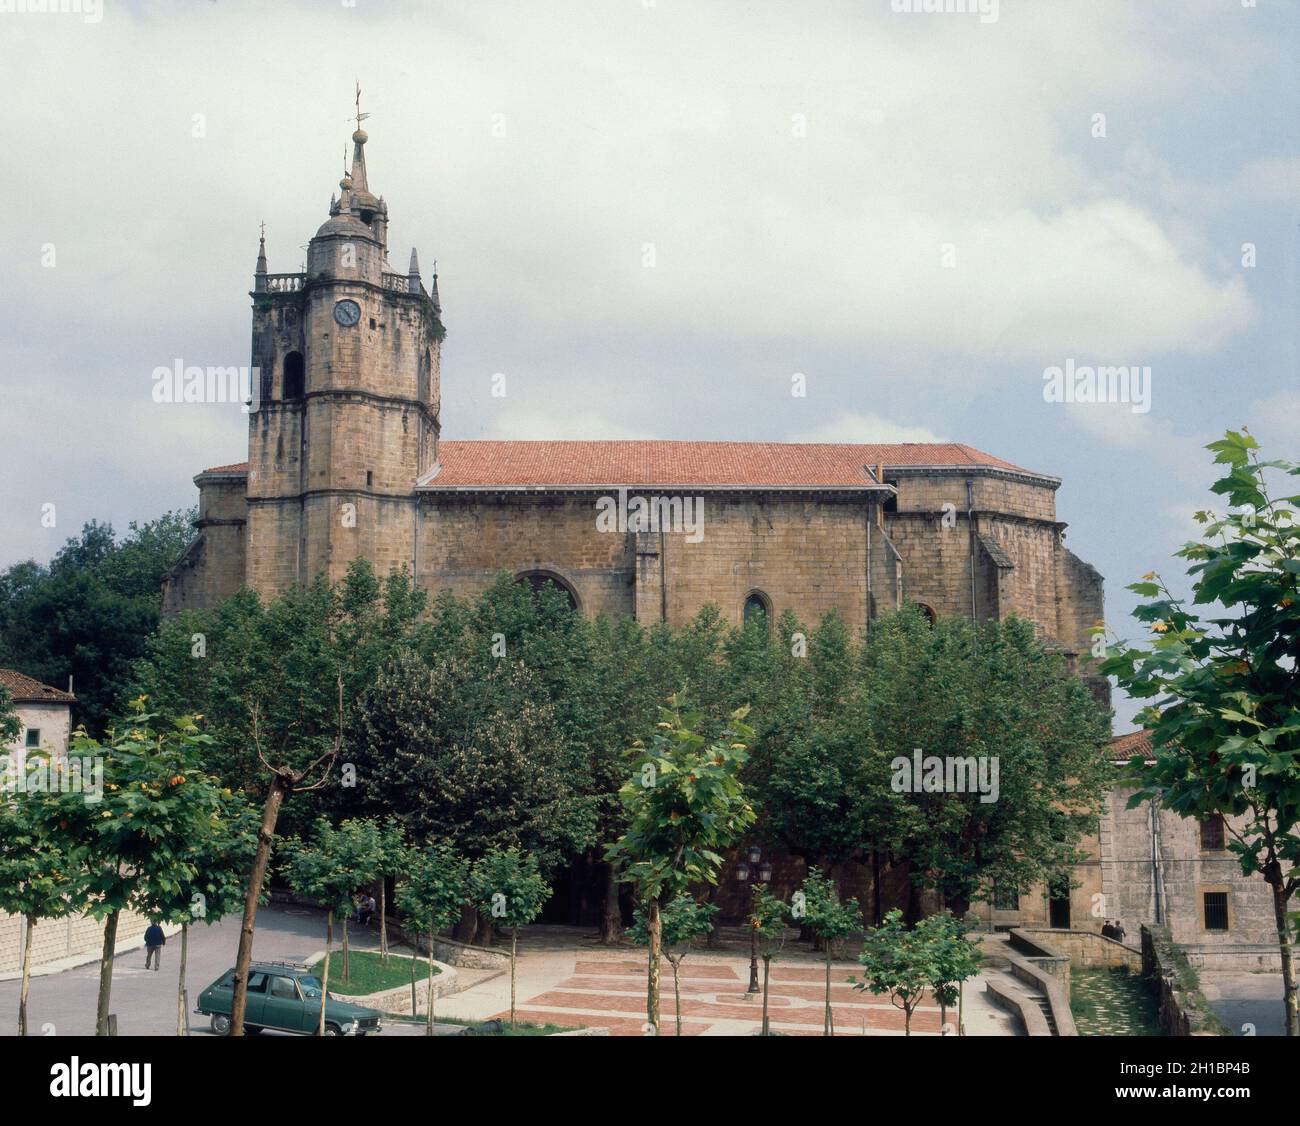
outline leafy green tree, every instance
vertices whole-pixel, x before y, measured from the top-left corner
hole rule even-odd
[[[75,886],[72,881],[73,862],[38,817],[32,816],[32,801],[28,801],[25,794],[2,794],[0,798],[0,911],[21,917],[24,929],[18,1024],[18,1035],[26,1037],[28,1028],[28,1000],[33,929],[40,920],[61,918],[68,913]]]
[[[387,934],[387,879],[404,875],[411,856],[402,825],[394,820],[385,820],[377,823],[378,872],[380,933],[380,960],[386,965],[389,957]]]
[[[1095,827],[1110,776],[1102,750],[1109,736],[1109,718],[1059,656],[1044,649],[1031,622],[1014,619],[977,626],[962,619],[942,619],[932,626],[916,610],[878,618],[871,643],[863,652],[858,698],[849,704],[850,728],[861,745],[870,747],[872,778],[867,803],[892,846],[910,861],[913,887],[937,889],[955,914],[965,914],[973,898],[990,899],[997,884],[1025,888],[1077,863],[1083,836]],[[924,758],[960,760],[983,771],[976,784],[957,789],[914,768],[918,748]]]
[[[461,853],[473,861],[491,852],[515,848],[536,858],[543,873],[553,872],[572,851],[583,847],[594,837],[594,803],[575,786],[572,758],[558,731],[551,705],[537,698],[533,677],[519,664],[491,668],[485,673],[455,656],[429,664],[413,653],[402,653],[382,671],[373,690],[364,699],[350,735],[350,755],[356,763],[359,795],[374,808],[387,804],[403,822],[410,840],[453,839]]]
[[[221,772],[229,785],[265,798],[274,784],[258,750],[291,767],[300,767],[330,752],[339,732],[340,711],[347,724],[361,696],[373,686],[379,669],[399,651],[415,645],[425,595],[412,589],[409,573],[398,570],[379,581],[369,561],[356,560],[341,581],[332,585],[322,577],[308,585],[294,586],[265,604],[253,591],[244,589],[212,610],[166,621],[151,643],[147,658],[136,665],[134,684],[162,714],[204,714],[205,728],[214,738]],[[384,811],[364,806],[355,772],[343,770],[328,784],[305,792],[284,810],[284,833],[306,834],[322,812],[336,822],[348,816]],[[255,717],[258,728],[258,743],[249,738]]]
[[[181,938],[177,986],[177,1036],[188,1034],[188,999],[185,988],[189,927],[194,921],[209,925],[242,909],[246,895],[245,876],[256,852],[258,819],[253,806],[209,775],[209,808],[207,820],[201,831],[183,841],[174,866],[160,873],[148,872],[135,891],[131,907],[158,923],[180,924]]]
[[[916,925],[916,930],[928,945],[929,959],[933,971],[928,984],[940,1006],[941,1029],[947,1034],[947,1009],[958,1007],[958,1031],[960,1035],[962,1024],[961,1003],[963,982],[977,973],[981,960],[981,951],[965,937],[970,929],[962,919],[945,910],[921,920]]]
[[[698,731],[703,717],[698,711],[684,711],[684,701],[676,696],[669,697],[649,747],[632,747],[631,755],[638,771],[619,791],[627,813],[627,829],[609,849],[606,857],[621,866],[625,880],[633,884],[646,908],[648,959],[647,1020],[657,1030],[660,1024],[661,903],[687,893],[691,883],[716,884],[723,862],[720,852],[735,843],[756,818],[738,777],[746,759],[746,741],[753,732],[744,722],[745,709],[736,712],[718,740],[711,743]]]
[[[746,923],[757,938],[760,957],[763,963],[763,976],[762,980],[763,1004],[761,1035],[770,1036],[769,1007],[768,1000],[771,962],[783,949],[790,908],[779,898],[771,894],[763,884],[756,882],[751,887],[751,901]]]
[[[488,852],[473,864],[469,882],[471,899],[484,917],[499,921],[511,929],[510,962],[510,1025],[515,1028],[517,947],[519,928],[535,920],[551,894],[551,889],[541,875],[536,858],[521,855],[517,848]]]
[[[1300,1036],[1300,1015],[1288,905],[1300,884],[1300,678],[1296,642],[1300,627],[1300,520],[1297,516],[1298,495],[1273,497],[1270,476],[1300,476],[1300,463],[1260,460],[1257,441],[1247,433],[1230,431],[1207,447],[1226,472],[1211,488],[1229,505],[1227,513],[1199,512],[1196,519],[1204,526],[1203,540],[1186,543],[1175,555],[1188,562],[1192,601],[1176,598],[1155,572],[1128,588],[1149,600],[1133,612],[1154,634],[1150,647],[1117,642],[1102,666],[1134,698],[1150,701],[1136,718],[1151,731],[1154,763],[1133,763],[1140,787],[1129,806],[1153,799],[1182,816],[1223,815],[1244,873],[1261,875],[1271,889],[1282,969],[1287,1034]]]
[[[88,760],[103,774],[94,786],[72,785],[41,795],[28,795],[37,832],[72,860],[70,908],[105,922],[96,1023],[98,1035],[106,1035],[111,996],[113,957],[120,911],[135,906],[142,895],[186,887],[192,874],[187,849],[212,833],[212,819],[238,802],[223,794],[220,781],[201,769],[211,742],[190,717],[182,717],[166,727],[137,700],[131,725],[110,731],[101,744],[80,731],[73,736],[65,771]]]
[[[295,893],[321,905],[326,911],[326,947],[324,956],[318,1034],[326,1034],[325,1013],[335,918],[343,921],[344,981],[348,978],[347,955],[347,922],[354,905],[354,894],[359,881],[359,872],[370,870],[373,863],[371,835],[364,824],[354,821],[336,829],[321,817],[309,842],[295,837],[285,841],[282,847],[286,879]]]
[[[23,729],[19,718],[13,708],[13,703],[10,693],[4,685],[0,683],[0,746],[17,739]]]
[[[529,698],[546,709],[555,732],[550,740],[557,771],[589,808],[595,826],[584,842],[570,844],[570,861],[580,866],[602,864],[604,876],[601,942],[616,945],[621,931],[618,878],[613,866],[601,858],[605,846],[623,830],[623,810],[617,794],[625,775],[621,751],[636,738],[647,738],[654,721],[655,691],[650,673],[650,648],[645,629],[631,619],[588,619],[571,608],[567,594],[548,581],[538,589],[505,573],[472,604],[441,596],[435,603],[432,621],[422,640],[421,654],[429,666],[453,661],[480,677],[496,676],[510,664],[526,669]]]
[[[905,1013],[905,1035],[910,1036],[912,1016],[926,989],[941,972],[936,963],[936,951],[931,937],[921,930],[907,927],[901,909],[895,908],[888,912],[882,925],[869,930],[865,936],[864,947],[858,959],[864,967],[866,981],[854,981],[855,990],[869,990],[874,994],[888,994],[893,1005]]]
[[[718,908],[712,904],[698,902],[689,895],[678,895],[663,905],[660,915],[661,936],[660,941],[663,954],[672,967],[673,977],[676,1036],[682,1035],[680,1001],[680,968],[685,956],[697,941],[711,932]],[[631,936],[639,945],[648,945],[650,938],[646,905],[642,904],[636,910]]]
[[[142,656],[160,618],[162,581],[193,536],[194,511],[169,513],[145,524],[130,523],[127,535],[119,539],[110,525],[88,522],[78,538],[69,539],[47,567],[31,561],[15,564],[0,575],[0,666],[16,667],[43,682],[63,686],[71,675],[75,692],[74,719],[95,735],[103,732],[126,698],[133,663]]]
[[[451,845],[444,842],[434,842],[421,848],[411,848],[406,864],[408,878],[396,890],[397,905],[411,928],[428,935],[428,972],[426,1011],[426,1036],[434,1035],[434,953],[436,934],[443,928],[452,926],[460,917],[461,909],[469,894],[469,863],[457,854]]]
[[[833,1036],[833,1018],[831,1004],[831,978],[834,943],[860,930],[862,926],[862,917],[856,897],[841,903],[836,885],[815,867],[810,869],[795,895],[791,913],[794,919],[808,929],[823,946],[825,967],[824,1035]]]

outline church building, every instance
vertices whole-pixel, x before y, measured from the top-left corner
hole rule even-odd
[[[425,284],[414,249],[404,272],[390,263],[388,204],[371,190],[359,121],[350,169],[308,249],[305,273],[270,273],[261,243],[252,288],[252,365],[261,372],[250,410],[247,460],[200,471],[196,536],[164,585],[164,613],[211,607],[247,584],[267,598],[322,574],[339,581],[354,558],[368,558],[381,574],[404,566],[431,596],[444,589],[472,598],[505,571],[536,585],[550,580],[564,590],[577,611],[682,625],[711,602],[734,624],[760,611],[770,620],[789,609],[810,626],[834,608],[856,635],[869,637],[873,617],[912,602],[930,617],[1025,618],[1109,704],[1108,682],[1090,672],[1091,627],[1103,616],[1103,577],[1068,549],[1054,501],[1060,480],[962,444],[795,444],[721,441],[444,441],[440,411],[442,312],[436,274]],[[1086,862],[1056,889],[1041,887],[972,908],[988,928],[1099,929],[1098,902],[1126,922],[1167,921],[1192,955],[1209,964],[1258,968],[1274,959],[1262,880],[1243,877],[1215,832],[1146,805],[1127,811],[1128,789],[1113,792]],[[841,872],[846,891],[870,902],[867,872]],[[728,878],[722,900],[745,891]],[[1130,753],[1124,736],[1112,757]]]
[[[733,623],[761,610],[770,620],[789,609],[810,626],[832,608],[860,635],[880,613],[916,602],[927,615],[998,619],[1014,614],[1036,622],[1045,641],[1069,655],[1087,653],[1090,629],[1102,614],[1102,576],[1066,548],[1054,501],[1060,481],[963,444],[797,444],[715,441],[444,441],[440,408],[441,347],[445,333],[436,274],[425,284],[414,249],[404,272],[391,264],[388,204],[369,186],[365,131],[354,132],[352,166],[309,246],[303,273],[269,273],[262,239],[252,289],[252,365],[261,373],[250,412],[247,461],[203,470],[195,479],[200,495],[196,537],[166,582],[164,612],[210,607],[247,584],[268,597],[323,573],[337,581],[358,556],[371,560],[380,574],[405,565],[424,589],[473,596],[506,570],[531,583],[556,582],[579,611],[682,624],[711,602]]]

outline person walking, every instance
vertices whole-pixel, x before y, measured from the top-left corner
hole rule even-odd
[[[156,971],[160,968],[161,949],[165,942],[165,935],[160,925],[155,921],[147,929],[144,936],[146,951],[146,969],[151,968]]]

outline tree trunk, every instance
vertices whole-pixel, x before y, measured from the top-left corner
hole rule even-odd
[[[28,1031],[28,1003],[30,972],[31,950],[33,938],[34,917],[29,914],[24,917],[25,935],[21,975],[18,1032],[19,1036],[26,1036]]]
[[[883,918],[882,911],[882,891],[881,887],[882,869],[881,861],[878,849],[873,848],[871,854],[873,877],[873,925],[878,927],[882,925]]]
[[[516,965],[518,926],[512,927],[510,957],[510,1024],[512,1031],[516,1026]]]
[[[333,912],[331,909],[327,915],[327,942],[323,964],[320,1006],[317,1035],[323,1037],[325,1033],[325,1018],[328,989],[329,972],[333,935]]]
[[[831,980],[832,944],[830,940],[825,940],[825,995],[824,1018],[824,1035],[829,1036],[833,1035],[832,1024],[831,999]]]
[[[386,923],[386,878],[381,877],[379,881],[380,887],[379,907],[380,913],[379,947],[381,964],[388,965],[388,953]]]
[[[680,958],[674,958],[670,956],[669,959],[673,973],[674,998],[675,1010],[675,1032],[678,1037],[682,1036],[682,1026],[680,1006],[679,967]]]
[[[178,978],[177,1013],[177,1036],[188,1036],[187,1007],[187,992],[185,987],[187,958],[188,924],[183,922],[181,932],[181,948]]]
[[[454,926],[452,936],[457,942],[473,945],[478,927],[478,913],[473,907],[467,904],[462,909],[461,919]]]
[[[647,1021],[657,1036],[660,1022],[660,948],[662,927],[658,897],[649,900],[647,916],[648,953],[647,1002]]]
[[[108,1036],[108,1021],[111,998],[112,975],[116,936],[119,917],[119,910],[114,910],[108,916],[105,923],[103,945],[101,958],[96,1023],[96,1036]]]
[[[249,878],[249,884],[246,894],[236,960],[232,1006],[230,1036],[243,1035],[244,1017],[256,913],[268,864],[280,808],[292,784],[283,775],[275,774],[264,805],[263,815],[258,835],[258,845]]]
[[[433,1036],[435,1023],[434,1014],[434,939],[437,928],[431,928],[429,934],[428,971],[429,976],[427,986],[426,1009],[426,1036]],[[415,959],[413,954],[412,959],[412,973],[414,982],[414,965]],[[413,1016],[414,1014],[414,988],[413,990]]]
[[[761,1035],[770,1036],[768,1000],[768,988],[770,973],[771,955],[763,955],[763,997],[762,1014]]]
[[[348,927],[349,919],[346,913],[342,919],[342,955],[341,980],[345,982],[350,981],[349,942],[349,934]]]
[[[601,945],[614,946],[619,944],[623,933],[621,909],[619,899],[621,885],[619,880],[617,866],[612,862],[605,862],[606,876],[599,941]]]
[[[1284,991],[1284,1002],[1287,1036],[1292,1037],[1300,1036],[1300,1010],[1297,999],[1297,989],[1293,956],[1293,948],[1287,915],[1287,896],[1278,865],[1274,864],[1269,881],[1272,886],[1276,926],[1279,941]]]
[[[910,1030],[912,1015],[912,1008],[905,1006],[905,1036],[910,1036]]]

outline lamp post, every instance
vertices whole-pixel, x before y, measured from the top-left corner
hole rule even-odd
[[[773,867],[771,863],[762,859],[762,852],[759,846],[751,845],[738,864],[736,870],[736,878],[744,884],[750,880],[751,868],[761,884],[770,883],[773,873]],[[756,995],[761,992],[758,977],[758,930],[751,925],[751,948],[750,981],[746,994]]]

